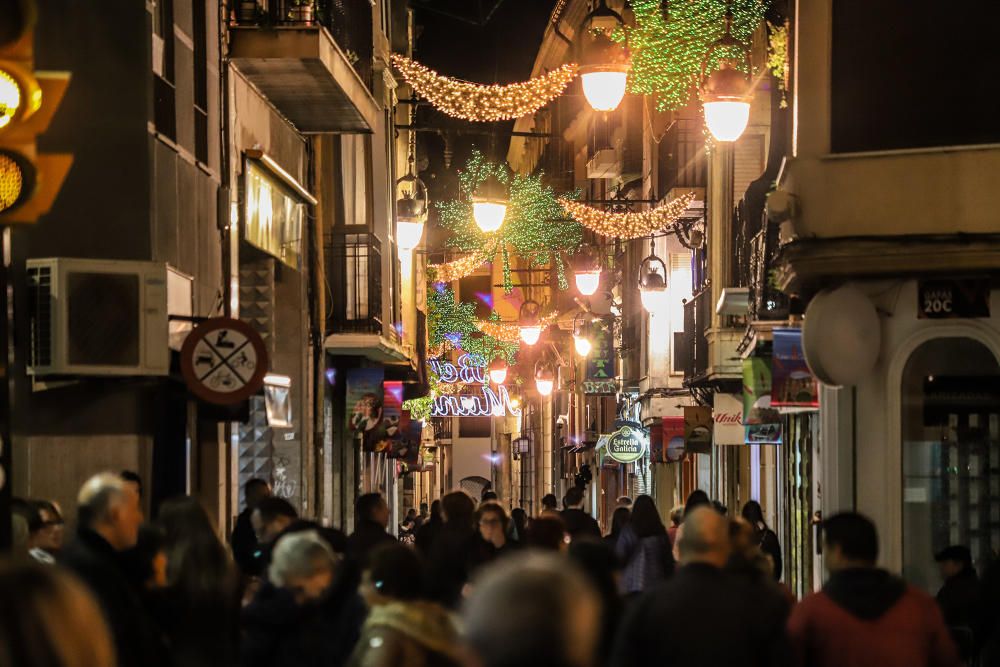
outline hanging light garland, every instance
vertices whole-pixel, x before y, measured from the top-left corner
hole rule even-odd
[[[526,81],[507,85],[483,85],[446,77],[415,61],[398,54],[392,54],[392,62],[415,92],[425,98],[437,109],[451,116],[471,121],[488,122],[516,119],[533,113],[560,95],[577,74],[577,64],[568,63],[543,76]]]
[[[514,288],[510,266],[510,253],[514,254],[532,268],[542,267],[550,264],[555,267],[560,288],[567,289],[568,285],[562,254],[576,252],[583,240],[583,228],[575,221],[552,222],[565,216],[555,191],[542,183],[542,174],[529,175],[511,174],[505,165],[489,162],[481,151],[475,150],[464,168],[459,174],[460,198],[435,202],[440,225],[452,233],[446,244],[469,253],[483,252],[494,258],[499,250],[502,259],[504,289],[509,294]],[[473,221],[471,197],[480,183],[491,176],[508,185],[509,203],[503,226],[495,233],[484,233]]]
[[[492,319],[490,320],[478,320],[475,325],[485,334],[503,342],[515,343],[519,345],[521,341],[520,332],[520,325],[516,322],[505,322],[498,319]],[[558,319],[558,313],[550,313],[542,316],[539,320],[539,325],[543,330]]]
[[[669,203],[641,212],[615,213],[594,208],[569,199],[559,199],[560,203],[568,215],[590,230],[609,238],[632,239],[644,237],[661,231],[675,222],[686,210],[696,195],[692,192],[673,199]]]
[[[614,32],[613,38],[627,42],[631,55],[628,89],[630,93],[653,96],[660,111],[681,109],[690,103],[700,82],[703,59],[711,47],[724,33],[727,0],[692,0],[664,3],[660,0],[631,0],[635,24]],[[730,7],[733,17],[731,35],[740,42],[747,45],[756,28],[762,23],[770,0],[731,0]],[[722,58],[733,55],[718,51],[712,57]],[[709,63],[711,69],[716,63]]]
[[[492,260],[495,255],[496,247],[494,243],[492,250],[475,251],[470,254],[455,260],[438,264],[427,265],[426,273],[430,281],[436,283],[448,283],[459,280],[472,274],[486,262]]]

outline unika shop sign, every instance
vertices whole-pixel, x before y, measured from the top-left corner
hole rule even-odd
[[[647,438],[645,430],[641,425],[635,422],[619,420],[614,423],[615,431],[609,436],[606,447],[609,456],[620,463],[631,463],[637,461],[645,454],[647,445]]]
[[[439,359],[433,359],[428,362],[428,366],[442,384],[454,385],[460,383],[467,387],[479,386],[479,392],[474,394],[444,393],[435,397],[432,402],[431,415],[437,417],[446,417],[521,416],[521,408],[513,406],[506,387],[500,384],[494,389],[488,382],[488,370],[486,364],[475,355],[463,354],[458,359],[457,363]]]

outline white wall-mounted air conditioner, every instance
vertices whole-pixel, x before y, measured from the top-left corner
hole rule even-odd
[[[167,291],[167,266],[163,263],[131,261],[59,258],[27,260],[27,274],[31,345],[27,368],[30,375],[138,376],[167,375],[169,370]]]

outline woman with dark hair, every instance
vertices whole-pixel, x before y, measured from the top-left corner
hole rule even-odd
[[[471,498],[461,490],[446,494],[441,500],[441,507],[444,523],[434,542],[426,559],[428,571],[427,582],[431,599],[450,608],[456,608],[461,600],[463,589],[476,570],[491,558],[493,547],[485,542],[480,535],[475,524],[475,506]]]
[[[443,523],[440,500],[435,500],[431,503],[430,510],[430,517],[417,530],[415,536],[415,545],[424,557],[429,556],[432,546],[441,530]]]
[[[616,545],[616,552],[624,566],[620,589],[623,594],[641,593],[672,574],[674,567],[674,559],[670,541],[652,498],[646,495],[640,495],[634,502],[628,522],[622,531]]]
[[[696,489],[689,495],[684,507],[684,517],[691,513],[694,509],[700,506],[713,506],[706,492],[700,489]]]
[[[167,557],[167,587],[163,593],[164,608],[159,620],[172,646],[171,657],[174,665],[186,667],[222,667],[235,664],[237,652],[239,600],[238,579],[233,563],[225,546],[219,539],[208,515],[197,500],[191,497],[180,497],[165,501],[160,508],[158,522],[164,532],[163,547]]]
[[[618,506],[612,515],[611,528],[610,533],[603,539],[613,552],[614,551],[621,533],[628,521],[631,514],[630,508],[625,506]]]
[[[379,667],[393,665],[404,665],[418,667],[459,667],[461,658],[458,648],[458,632],[453,620],[444,608],[424,599],[423,564],[418,553],[402,544],[386,544],[376,548],[372,553],[363,574],[360,592],[370,610],[348,664],[352,667]]]
[[[780,581],[782,573],[782,559],[780,545],[776,533],[767,526],[763,516],[762,508],[757,501],[750,500],[742,508],[742,517],[751,524],[754,531],[754,540],[756,544],[765,555],[769,557],[773,564],[773,574],[775,581]]]

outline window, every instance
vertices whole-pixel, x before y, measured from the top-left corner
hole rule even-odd
[[[370,226],[371,222],[370,189],[370,137],[366,135],[342,135],[340,142],[341,166],[342,176],[341,180],[343,207],[343,215],[342,224],[348,226],[361,225]]]
[[[153,123],[157,131],[172,141],[176,141],[176,116],[174,78],[174,41],[173,0],[155,0],[152,10],[153,34],[152,38],[153,44]]]
[[[907,363],[902,377],[903,575],[909,582],[935,593],[942,583],[932,556],[948,545],[960,544],[970,548],[976,565],[981,565],[993,550],[1000,548],[1000,366],[991,351],[978,342],[967,338],[943,338],[927,342],[914,351]]]
[[[245,217],[244,238],[250,244],[274,256],[292,268],[299,269],[301,265],[301,254],[304,205],[294,196],[265,169],[252,161],[247,161],[245,172]]]

